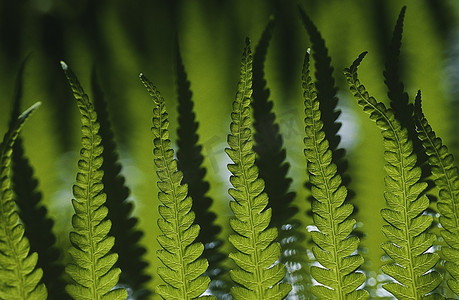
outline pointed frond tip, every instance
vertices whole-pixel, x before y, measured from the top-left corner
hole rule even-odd
[[[65,71],[69,70],[68,69],[68,66],[64,61],[60,61],[61,68]]]
[[[164,102],[164,98],[162,97],[157,89],[149,79],[142,73],[140,73],[139,77],[142,83],[148,92],[154,102],[158,105]]]
[[[349,68],[350,72],[357,72],[357,70],[359,66],[365,57],[368,53],[368,51],[363,51],[365,52],[360,53]]]

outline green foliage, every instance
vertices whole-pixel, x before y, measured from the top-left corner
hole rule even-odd
[[[219,147],[226,136],[212,127],[223,118],[214,109],[226,110],[224,101],[206,102],[207,92],[221,87],[205,68],[197,74],[189,54],[176,53],[177,105],[177,151],[172,150],[166,104],[159,92],[145,76],[140,78],[153,100],[153,158],[158,180],[159,192],[152,205],[143,202],[139,188],[145,169],[153,165],[131,165],[123,172],[119,160],[126,153],[129,161],[146,161],[136,156],[150,146],[134,129],[133,123],[144,126],[140,112],[146,104],[136,100],[138,87],[124,85],[124,71],[129,64],[150,62],[148,43],[139,43],[139,34],[147,34],[155,39],[168,36],[167,29],[155,36],[146,25],[121,28],[115,27],[116,11],[104,10],[111,7],[95,3],[92,7],[103,8],[111,38],[129,34],[129,47],[120,47],[116,42],[98,53],[98,67],[104,70],[100,85],[93,72],[92,82],[94,102],[90,101],[74,74],[62,63],[81,116],[82,145],[73,195],[73,229],[53,228],[52,216],[65,219],[66,213],[54,207],[47,191],[39,192],[33,170],[24,152],[40,157],[42,148],[53,153],[48,133],[58,120],[56,139],[61,149],[69,150],[71,106],[63,100],[49,106],[59,117],[49,123],[47,114],[32,131],[42,143],[39,149],[23,144],[18,136],[20,128],[37,104],[19,116],[22,81],[17,82],[12,122],[0,148],[0,299],[7,299],[104,299],[262,299],[360,299],[384,297],[390,292],[398,299],[417,299],[459,296],[459,190],[458,172],[453,157],[434,132],[422,112],[420,92],[412,104],[401,80],[404,65],[417,69],[417,64],[399,63],[405,7],[400,12],[391,41],[382,47],[385,61],[384,81],[389,91],[390,108],[372,98],[358,79],[357,70],[364,53],[344,72],[353,95],[382,131],[385,163],[385,208],[375,216],[357,212],[359,207],[375,208],[383,197],[372,197],[377,178],[366,159],[375,158],[373,148],[349,147],[351,157],[356,158],[349,168],[338,132],[351,111],[346,103],[338,103],[340,78],[334,79],[331,56],[322,35],[307,14],[300,8],[300,18],[309,36],[314,66],[310,65],[309,52],[305,57],[302,74],[303,102],[292,70],[301,67],[299,52],[289,51],[298,39],[290,13],[281,0],[276,6],[276,18],[270,17],[252,56],[248,39],[241,62],[238,89],[232,106],[230,132],[227,138],[231,189],[213,193],[225,184],[209,171],[218,173],[224,146]],[[381,268],[389,277],[382,292],[378,273],[381,250],[370,241],[381,228],[387,240],[382,246],[390,261]],[[343,38],[365,36],[368,29],[355,24],[336,29],[329,24],[331,18],[319,18],[327,35],[347,31]],[[142,226],[157,206],[159,212],[157,233],[143,235]],[[46,13],[46,25],[55,29],[45,40],[64,40],[53,16],[56,6]],[[199,9],[164,4],[176,19],[186,13],[201,17]],[[53,230],[64,234],[71,244],[68,257],[59,258],[59,251],[67,251],[56,242]],[[209,49],[218,58],[229,56],[230,43],[217,47],[213,39]],[[196,34],[192,40],[178,34],[174,42],[192,48],[204,40]],[[96,28],[97,14],[81,19],[77,8],[72,21],[84,20],[87,28]],[[192,18],[176,26],[212,25],[221,15],[201,23]],[[91,30],[87,36],[95,50],[106,42]],[[426,195],[430,188],[438,188],[439,203],[430,203]],[[59,100],[66,84],[53,83],[53,97]],[[195,85],[195,100],[186,71],[204,81]],[[118,156],[115,143],[115,132],[127,151]],[[302,146],[297,126],[301,126],[304,108],[305,137]],[[15,43],[5,43],[5,54],[16,55]],[[439,223],[432,223],[431,208],[439,209]],[[51,61],[65,53],[64,48],[52,50]],[[53,164],[60,161],[46,152],[44,162]],[[134,16],[138,9],[115,0],[115,7],[130,7]],[[58,78],[52,67],[43,82]],[[367,127],[356,130],[366,143]],[[214,62],[215,58],[203,55],[202,65]],[[345,58],[348,51],[341,50],[334,63]],[[148,270],[155,254],[160,265]],[[320,11],[321,4],[307,6],[311,12]],[[361,9],[361,4],[350,1],[345,6]],[[112,110],[115,122],[110,124],[107,103]],[[282,44],[283,49],[275,48],[268,53],[269,44]],[[152,63],[157,71],[165,67],[153,59]],[[146,247],[160,247],[157,252],[146,253]],[[60,263],[67,263],[66,274],[61,273]],[[125,55],[134,48],[140,57]],[[121,54],[129,60],[111,61]],[[101,91],[106,84],[109,103]],[[15,1],[5,1],[5,7],[14,7]],[[386,226],[371,227],[383,219]],[[155,294],[150,286],[160,281]],[[231,82],[223,71],[224,85]],[[128,141],[136,143],[135,152],[129,146]],[[76,34],[72,41],[76,46],[80,41]],[[306,206],[305,198],[311,201],[311,210]],[[366,240],[363,249],[360,243],[362,235]],[[282,35],[276,37],[275,23]],[[159,242],[147,244],[152,236]],[[9,25],[9,19],[2,18],[0,22]],[[44,172],[40,163],[36,173]],[[121,68],[123,72],[105,72]],[[65,168],[58,167],[60,177]],[[358,231],[365,228],[366,237]],[[341,133],[346,140],[348,130]],[[258,10],[256,2],[249,5]],[[127,109],[121,112],[116,105]],[[228,63],[236,71],[238,66]],[[444,109],[435,102],[436,109]]]
[[[337,172],[337,167],[332,160],[332,152],[325,134],[319,108],[320,104],[309,71],[309,52],[305,57],[302,76],[303,84],[305,112],[305,130],[306,136],[304,140],[305,148],[304,152],[307,159],[307,168],[313,199],[312,208],[314,223],[318,230],[310,232],[316,246],[312,249],[315,257],[322,267],[312,266],[311,271],[312,277],[322,285],[313,285],[312,292],[321,299],[367,299],[368,293],[363,290],[357,290],[365,281],[365,275],[361,272],[356,272],[363,262],[363,257],[358,254],[352,254],[357,250],[359,243],[359,238],[351,234],[357,221],[349,218],[353,210],[353,204],[344,203],[347,195],[347,189],[342,183],[341,177]]]
[[[36,252],[30,254],[30,245],[25,233],[24,225],[20,223],[19,217],[13,197],[13,192],[11,188],[11,162],[13,146],[25,121],[30,115],[41,103],[36,103],[19,116],[16,120],[12,122],[8,131],[5,135],[2,144],[0,144],[0,298],[5,299],[46,299],[47,295],[47,291],[45,285],[40,282],[43,274],[42,269],[36,267],[38,256]]]
[[[183,176],[182,172],[177,170],[177,162],[174,158],[174,152],[171,148],[168,129],[169,122],[164,100],[158,91],[146,77],[141,74],[140,78],[152,98],[155,105],[153,111],[152,128],[154,148],[153,153],[160,192],[157,196],[161,202],[159,209],[161,217],[157,222],[162,234],[158,236],[158,241],[162,248],[156,252],[164,267],[158,267],[158,274],[166,284],[157,286],[156,292],[165,299],[174,299],[181,300],[197,298],[205,292],[209,285],[210,281],[209,277],[203,275],[208,266],[207,259],[198,258],[202,255],[204,248],[202,243],[194,242],[200,232],[199,225],[193,224],[196,216],[192,210],[192,198],[187,196],[188,192],[187,185],[181,183]]]
[[[429,200],[423,193],[427,186],[427,183],[420,181],[421,171],[416,165],[417,157],[413,150],[412,142],[408,137],[407,129],[402,127],[391,109],[387,109],[384,104],[375,100],[358,80],[357,69],[367,52],[363,52],[350,67],[345,69],[345,75],[351,91],[364,111],[370,115],[370,119],[375,121],[377,125],[381,130],[384,141],[384,158],[386,162],[385,168],[387,175],[385,179],[386,190],[384,196],[388,207],[381,211],[381,215],[388,225],[384,225],[382,229],[388,241],[382,244],[382,248],[393,261],[383,266],[382,271],[397,281],[385,284],[383,287],[397,297],[404,299],[419,299],[425,297],[435,289],[441,282],[441,277],[433,268],[439,259],[438,254],[429,252],[436,238],[434,234],[427,232],[432,222],[432,216],[423,214],[429,205]]]
[[[106,195],[103,191],[102,179],[103,175],[101,168],[103,162],[102,153],[101,138],[98,132],[100,127],[93,104],[85,93],[76,77],[64,62],[60,62],[62,66],[76,100],[81,116],[82,147],[80,151],[80,159],[78,163],[78,172],[76,178],[76,183],[73,187],[73,194],[75,198],[72,202],[75,212],[72,218],[72,225],[74,230],[70,234],[70,239],[72,246],[69,251],[73,261],[66,266],[66,272],[75,282],[66,286],[66,291],[75,299],[87,299],[95,300],[104,299],[111,300],[127,298],[127,292],[123,289],[113,289],[117,284],[121,272],[120,268],[113,268],[119,256],[110,252],[114,244],[114,238],[108,235],[111,228],[111,222],[107,217],[108,210],[104,204],[106,200]]]
[[[266,208],[268,204],[268,198],[264,191],[264,181],[258,177],[258,169],[255,165],[255,152],[253,151],[251,109],[250,105],[252,100],[252,64],[253,60],[248,39],[247,44],[242,57],[240,78],[231,116],[232,122],[230,126],[231,133],[228,137],[228,144],[230,148],[224,149],[234,163],[228,165],[228,169],[233,175],[229,178],[233,187],[228,191],[234,200],[229,203],[235,217],[230,220],[230,226],[236,233],[229,236],[229,240],[237,251],[228,255],[240,269],[234,269],[230,271],[231,279],[239,285],[232,288],[231,293],[235,299],[280,299],[286,296],[291,288],[289,284],[279,283],[285,276],[285,266],[275,262],[280,258],[280,244],[274,241],[277,236],[277,228],[268,228],[272,213],[270,208]]]
[[[459,198],[459,180],[457,167],[454,166],[454,159],[453,155],[449,153],[448,149],[436,135],[432,128],[429,124],[422,111],[421,102],[421,94],[418,92],[415,103],[415,116],[418,134],[428,156],[428,162],[431,167],[432,174],[435,180],[439,195],[439,200],[437,204],[437,208],[440,213],[440,223],[443,229],[441,235],[446,243],[442,248],[442,254],[445,261],[445,268],[451,276],[451,279],[447,281],[449,288],[459,297]]]

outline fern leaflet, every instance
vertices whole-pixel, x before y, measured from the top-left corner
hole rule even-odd
[[[415,118],[418,135],[425,149],[426,153],[429,157],[428,161],[431,168],[432,174],[435,179],[435,183],[439,190],[439,200],[437,204],[438,211],[440,212],[440,223],[444,229],[441,234],[447,245],[442,248],[442,253],[445,260],[445,268],[452,277],[447,283],[451,290],[459,297],[459,183],[458,170],[454,165],[454,158],[448,151],[447,147],[442,144],[442,140],[438,138],[422,112],[421,103],[421,95],[418,91],[415,102]]]
[[[369,296],[366,291],[356,289],[365,282],[365,275],[361,272],[355,272],[364,261],[362,256],[358,254],[353,254],[357,249],[360,241],[358,237],[350,235],[357,221],[349,218],[353,210],[352,204],[344,204],[347,194],[347,189],[342,183],[341,177],[337,171],[337,167],[332,161],[332,153],[323,128],[317,95],[309,71],[309,52],[305,57],[302,75],[305,111],[305,130],[306,136],[304,140],[305,149],[304,153],[307,159],[307,168],[311,185],[311,192],[313,197],[312,208],[314,222],[318,230],[311,232],[313,240],[317,246],[313,247],[314,256],[323,267],[311,266],[311,275],[322,285],[316,285],[312,287],[313,294],[322,299],[365,299]]]
[[[274,241],[278,235],[276,227],[267,229],[271,220],[271,209],[267,208],[268,198],[264,191],[264,181],[260,179],[258,169],[255,165],[255,152],[253,151],[251,110],[252,80],[252,56],[248,38],[241,63],[241,71],[236,98],[233,104],[233,110],[231,114],[232,122],[230,126],[231,133],[228,137],[228,144],[230,148],[226,148],[225,151],[234,163],[227,166],[232,175],[230,179],[233,186],[229,191],[234,200],[229,203],[235,217],[230,220],[230,225],[236,233],[229,236],[229,240],[238,251],[229,255],[240,269],[235,269],[230,272],[231,279],[240,286],[232,287],[231,292],[235,299],[258,299],[262,300],[275,299],[281,299],[287,295],[292,287],[286,283],[279,283],[285,276],[285,266],[275,262],[280,259],[280,244]]]
[[[177,170],[177,161],[173,158],[174,154],[169,137],[168,127],[169,123],[164,100],[156,88],[142,73],[140,78],[153,100],[155,105],[153,110],[152,131],[154,138],[154,161],[157,171],[159,192],[158,197],[162,204],[159,208],[159,212],[162,218],[158,219],[158,225],[162,233],[157,239],[163,249],[157,251],[157,255],[165,267],[158,267],[158,274],[166,284],[157,286],[156,292],[165,299],[174,299],[181,300],[197,298],[205,292],[211,282],[208,276],[203,275],[208,267],[208,260],[199,257],[203,254],[204,247],[202,243],[195,242],[200,230],[199,225],[193,224],[196,216],[192,210],[192,199],[188,195],[188,186],[181,183],[183,178],[182,172]]]
[[[364,111],[368,113],[382,131],[385,151],[384,156],[386,162],[385,167],[386,173],[385,182],[386,190],[384,196],[388,207],[381,210],[382,217],[390,225],[384,225],[382,230],[389,241],[380,245],[393,262],[382,266],[382,271],[397,281],[389,283],[382,286],[399,299],[421,299],[434,290],[441,283],[441,275],[432,269],[439,260],[438,254],[427,252],[437,238],[434,234],[426,232],[432,222],[432,216],[423,214],[429,205],[429,199],[423,194],[428,184],[421,181],[421,169],[416,166],[417,158],[413,150],[412,141],[409,140],[407,129],[402,127],[391,109],[387,109],[383,103],[379,102],[369,94],[358,78],[357,69],[366,54],[364,51],[354,62],[350,68],[346,68],[344,72],[351,91]]]
[[[11,188],[11,174],[10,176],[12,153],[14,144],[24,123],[29,116],[41,103],[36,103],[19,116],[16,121],[11,123],[10,127],[0,147],[0,299],[47,299],[47,291],[44,284],[40,283],[43,274],[42,269],[36,267],[38,258],[37,253],[30,253],[30,247],[28,239],[24,236],[25,232],[24,225],[19,223],[19,216],[16,210],[16,206],[13,196],[13,192]]]
[[[78,172],[76,178],[76,183],[73,187],[73,194],[75,198],[72,202],[75,212],[72,218],[72,225],[74,230],[70,234],[70,240],[72,245],[69,250],[72,260],[66,267],[66,272],[75,282],[66,286],[67,292],[75,299],[97,300],[101,299],[114,300],[127,298],[127,293],[125,289],[114,289],[120,276],[121,270],[114,267],[119,255],[110,252],[114,244],[114,238],[108,235],[111,227],[111,222],[107,217],[108,210],[104,205],[107,196],[103,191],[102,177],[104,173],[101,169],[103,148],[100,144],[101,138],[98,132],[100,127],[93,104],[85,93],[77,78],[64,62],[60,62],[62,66],[77,103],[81,116],[82,147],[80,151],[80,159],[78,163]]]

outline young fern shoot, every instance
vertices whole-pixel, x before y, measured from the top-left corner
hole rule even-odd
[[[210,280],[208,276],[203,275],[208,267],[208,260],[199,257],[203,254],[204,247],[202,243],[194,242],[200,231],[199,225],[194,224],[195,216],[192,210],[192,199],[188,195],[188,186],[181,183],[183,176],[182,172],[177,170],[177,162],[174,158],[174,152],[171,148],[168,128],[169,122],[164,99],[156,88],[142,73],[140,79],[152,98],[155,105],[153,111],[152,128],[154,148],[154,162],[158,179],[158,186],[160,190],[158,197],[160,201],[159,212],[161,216],[158,220],[158,225],[162,233],[157,239],[162,248],[156,252],[164,266],[158,268],[157,272],[166,284],[157,286],[156,291],[163,299],[170,299],[185,300],[198,298],[216,298],[209,296],[201,296],[209,286]]]
[[[305,149],[304,153],[307,159],[307,167],[313,200],[312,204],[313,220],[318,230],[310,232],[315,245],[312,249],[315,257],[323,267],[311,266],[311,275],[320,285],[312,286],[312,292],[321,299],[368,299],[368,292],[357,288],[365,282],[365,275],[361,272],[355,272],[362,264],[364,260],[360,254],[354,254],[358,247],[360,241],[358,237],[351,235],[356,223],[354,219],[349,218],[353,210],[352,204],[344,203],[347,195],[347,188],[343,185],[341,177],[337,171],[337,167],[332,161],[332,153],[323,128],[317,95],[309,71],[309,51],[305,57],[302,74],[302,83],[304,94],[305,116],[305,130],[306,136],[304,140]]]
[[[74,230],[70,234],[70,240],[72,245],[69,250],[72,260],[66,267],[66,272],[75,282],[66,286],[66,290],[74,299],[109,300],[127,299],[127,293],[126,289],[114,289],[118,282],[121,270],[114,267],[119,255],[110,252],[114,244],[114,238],[108,235],[111,227],[111,221],[107,219],[108,210],[104,204],[106,200],[106,195],[103,191],[102,179],[103,175],[101,168],[103,161],[102,156],[103,148],[100,144],[101,138],[98,132],[100,127],[93,104],[85,93],[77,78],[64,62],[60,62],[77,103],[81,116],[82,147],[80,151],[80,159],[78,163],[78,172],[76,178],[76,183],[73,187],[73,194],[75,198],[72,202],[75,212],[72,218],[72,225]]]
[[[454,165],[454,157],[448,152],[448,148],[442,144],[442,140],[437,136],[429,124],[422,111],[421,102],[421,95],[419,91],[415,100],[415,114],[416,128],[420,139],[428,157],[428,162],[431,167],[432,174],[439,191],[439,200],[437,204],[437,208],[440,213],[440,223],[444,229],[440,232],[447,245],[442,247],[442,252],[445,263],[445,268],[452,278],[446,281],[450,289],[459,297],[459,182],[458,169]]]
[[[224,149],[233,162],[227,166],[229,170],[233,175],[229,178],[234,188],[229,189],[229,194],[235,199],[229,203],[235,217],[230,220],[230,225],[236,234],[229,235],[229,241],[238,251],[229,255],[239,268],[231,271],[230,276],[237,285],[230,290],[234,299],[255,300],[282,299],[290,292],[291,286],[286,283],[279,283],[285,276],[285,267],[277,262],[280,256],[280,245],[275,240],[278,234],[276,228],[268,228],[271,218],[271,209],[267,208],[268,198],[264,191],[264,181],[258,177],[258,170],[255,164],[255,153],[253,147],[251,125],[252,65],[253,60],[248,39],[241,63],[241,69],[240,80],[238,84],[238,90],[231,115],[232,121],[228,138],[229,148]]]
[[[421,169],[416,166],[417,157],[413,150],[413,143],[409,140],[407,129],[402,127],[391,109],[387,109],[383,103],[379,102],[369,94],[358,78],[357,69],[367,52],[363,52],[344,73],[351,91],[358,103],[383,132],[385,154],[384,154],[386,175],[384,196],[388,207],[381,210],[382,217],[389,224],[383,226],[382,231],[389,240],[380,246],[393,261],[381,267],[384,272],[396,281],[382,286],[399,299],[421,299],[429,295],[441,283],[441,276],[433,268],[440,257],[435,253],[428,252],[436,239],[435,235],[426,231],[432,223],[432,219],[430,215],[423,214],[429,205],[429,201],[424,192],[428,184],[421,181]]]
[[[47,290],[44,284],[40,283],[43,274],[42,269],[36,267],[38,258],[37,253],[30,253],[30,247],[28,239],[24,236],[25,232],[24,225],[20,223],[11,187],[11,163],[13,146],[25,121],[30,115],[41,103],[36,103],[19,116],[17,120],[12,123],[0,147],[0,299],[23,300],[21,299],[42,300],[47,299]]]

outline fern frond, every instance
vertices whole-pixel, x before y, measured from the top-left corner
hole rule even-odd
[[[271,218],[271,209],[267,208],[268,198],[264,191],[264,181],[259,178],[258,169],[255,165],[255,152],[253,151],[251,109],[252,81],[252,56],[248,38],[241,63],[241,71],[236,98],[233,104],[233,110],[231,114],[232,122],[230,126],[231,133],[228,137],[229,148],[224,149],[234,163],[227,166],[229,170],[233,175],[229,178],[233,186],[229,191],[234,200],[229,203],[235,217],[230,220],[230,225],[236,233],[229,236],[229,240],[238,251],[229,255],[240,269],[233,269],[230,273],[231,279],[239,285],[230,289],[234,299],[281,299],[286,296],[291,289],[291,285],[284,283],[278,283],[285,277],[285,266],[275,262],[280,258],[280,244],[274,241],[278,234],[276,228],[268,228]]]
[[[313,247],[314,256],[323,267],[311,266],[311,273],[314,279],[322,285],[312,286],[312,292],[321,299],[365,299],[369,296],[366,291],[358,289],[365,281],[365,275],[361,272],[355,272],[362,264],[364,260],[362,256],[355,253],[359,245],[360,239],[352,234],[356,221],[350,218],[353,208],[352,204],[344,203],[347,195],[347,188],[343,185],[341,177],[337,171],[337,167],[332,161],[332,152],[324,131],[319,106],[319,101],[309,71],[309,52],[305,57],[302,75],[305,111],[305,130],[306,136],[304,140],[305,149],[304,153],[307,159],[307,169],[313,198],[312,207],[314,222],[318,230],[311,232],[313,240],[317,246]]]
[[[156,292],[165,299],[172,299],[183,300],[197,298],[205,292],[209,285],[210,281],[209,277],[203,275],[208,267],[208,260],[199,257],[203,254],[204,247],[202,243],[194,242],[198,236],[200,230],[199,225],[193,224],[196,216],[192,210],[192,199],[188,196],[188,186],[181,183],[183,178],[182,172],[177,170],[177,162],[174,158],[174,154],[169,137],[168,127],[169,123],[164,100],[157,89],[142,73],[140,79],[154,101],[152,132],[154,136],[154,161],[158,178],[158,186],[160,190],[158,197],[161,202],[159,209],[161,217],[158,221],[158,225],[162,233],[157,239],[163,249],[157,251],[157,255],[165,267],[158,267],[158,274],[166,284],[157,286]]]
[[[382,244],[383,251],[394,261],[383,266],[382,271],[397,281],[382,285],[385,289],[400,299],[421,299],[434,290],[441,283],[441,275],[432,269],[436,264],[439,258],[437,254],[428,251],[436,239],[436,235],[426,232],[432,222],[432,216],[423,214],[429,205],[429,199],[423,194],[428,184],[421,181],[421,170],[416,166],[417,158],[413,150],[412,142],[408,137],[407,129],[402,127],[391,109],[387,109],[383,103],[379,102],[369,94],[358,78],[357,69],[366,54],[364,51],[354,62],[350,68],[346,68],[344,72],[351,91],[358,103],[382,131],[385,151],[384,156],[386,162],[385,167],[386,173],[385,182],[386,190],[384,196],[388,207],[381,210],[381,215],[388,224],[381,229],[389,241]]]
[[[458,169],[454,165],[454,156],[448,152],[448,148],[443,144],[441,139],[437,137],[435,133],[422,112],[421,101],[421,95],[419,91],[416,97],[415,104],[415,117],[418,134],[428,156],[428,162],[431,167],[432,174],[439,191],[439,200],[437,204],[437,208],[440,213],[440,223],[443,229],[441,234],[447,246],[442,247],[442,252],[445,262],[445,268],[451,276],[452,279],[447,281],[449,288],[459,297],[459,182]]]
[[[72,218],[72,225],[74,230],[70,233],[70,240],[72,245],[69,250],[72,260],[66,267],[67,274],[73,279],[74,283],[67,285],[65,290],[75,299],[89,299],[93,300],[106,299],[127,299],[127,293],[125,289],[114,289],[118,282],[121,270],[114,267],[119,255],[111,252],[114,242],[114,238],[108,235],[111,228],[111,222],[107,217],[108,210],[104,205],[107,196],[103,191],[102,179],[103,175],[101,168],[103,161],[102,155],[103,149],[99,132],[100,127],[93,104],[85,93],[77,78],[64,62],[60,62],[62,66],[77,103],[81,116],[82,147],[78,164],[78,172],[76,178],[76,183],[73,187],[73,194],[75,198],[71,201],[75,212]]]
[[[19,223],[19,217],[13,197],[13,192],[11,188],[11,165],[13,146],[25,121],[30,115],[41,103],[36,103],[19,116],[16,121],[11,123],[10,127],[4,138],[0,148],[0,299],[47,299],[47,291],[45,285],[41,282],[43,273],[41,268],[37,268],[37,263],[38,257],[37,253],[30,253],[30,247],[28,239],[24,236],[25,232],[24,225]]]

